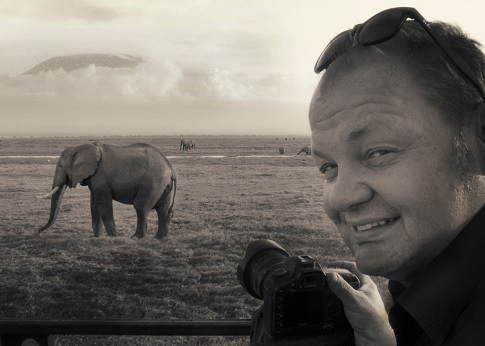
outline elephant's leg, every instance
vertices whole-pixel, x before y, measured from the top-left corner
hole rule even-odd
[[[98,191],[94,191],[94,197],[96,206],[98,211],[107,233],[110,236],[116,236],[117,231],[116,230],[116,226],[114,221],[112,201],[112,195],[110,191],[105,190],[101,191],[97,190]]]
[[[100,216],[96,206],[95,199],[93,193],[91,193],[90,202],[92,221],[92,226],[94,234],[95,237],[99,237],[101,234],[102,228],[102,224]]]
[[[173,215],[173,211],[172,210],[175,190],[172,188],[169,194],[164,194],[156,204],[155,209],[158,215],[158,228],[157,233],[155,237],[157,239],[162,239],[168,235],[170,221]]]
[[[167,236],[168,234],[168,228],[170,221],[171,218],[166,211],[160,210],[163,208],[160,208],[156,210],[158,215],[158,229],[155,238],[157,239],[161,239]]]
[[[147,222],[148,216],[150,212],[157,200],[157,196],[153,194],[156,189],[152,186],[139,187],[136,197],[133,202],[133,207],[135,208],[137,215],[137,224],[136,228],[135,233],[132,237],[140,238],[144,237],[147,229]]]
[[[144,210],[142,209],[135,208],[137,216],[137,224],[135,232],[135,234],[131,237],[136,238],[143,238],[146,232],[147,228],[147,222],[149,211]]]

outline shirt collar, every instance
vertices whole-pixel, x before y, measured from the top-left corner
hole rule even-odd
[[[439,344],[443,342],[462,311],[465,307],[478,281],[482,277],[476,273],[485,271],[485,211],[485,205],[454,240],[413,282],[405,291],[395,282],[390,281],[389,286],[395,302],[403,307],[417,322],[434,343]]]

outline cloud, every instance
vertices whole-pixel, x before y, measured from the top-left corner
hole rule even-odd
[[[79,0],[72,0],[68,1],[60,0],[31,0],[27,1],[4,1],[0,7],[2,16],[11,18],[12,17],[34,18],[38,20],[48,21],[53,20],[81,20],[87,22],[98,22],[114,20],[120,17],[124,14],[120,9],[113,6],[101,5],[93,1]]]
[[[68,73],[61,69],[40,73],[36,75],[0,75],[0,135],[17,135],[158,134],[308,134],[307,112],[308,105],[315,83],[295,74],[274,74],[236,73],[220,68],[182,67],[169,60],[147,60],[134,68],[114,69],[92,65]]]
[[[145,63],[141,63],[134,68],[114,69],[91,65],[86,68],[73,71],[69,73],[61,69],[40,73],[36,75],[6,76],[0,76],[0,99],[12,98],[37,99],[81,100],[92,102],[104,100],[138,102],[156,102],[169,99],[201,99],[224,100],[281,100],[297,102],[304,102],[308,100],[314,85],[303,78],[293,74],[281,75],[266,75],[262,76],[236,73],[216,68],[206,70],[202,68],[187,70],[168,60],[149,60]]]

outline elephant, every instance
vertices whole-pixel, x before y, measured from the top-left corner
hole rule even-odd
[[[62,153],[57,163],[51,192],[38,198],[47,198],[52,197],[50,214],[48,222],[37,231],[40,233],[52,226],[56,219],[63,195],[67,187],[74,188],[79,184],[88,187],[90,191],[90,201],[93,233],[95,237],[99,237],[103,226],[109,236],[115,236],[117,232],[113,215],[113,200],[134,206],[137,216],[137,225],[133,237],[142,238],[146,232],[148,214],[154,208],[158,215],[158,228],[155,238],[160,239],[167,236],[169,223],[173,216],[176,188],[176,173],[170,162],[159,150],[152,146],[144,143],[132,144],[124,147],[95,142],[66,148]]]
[[[303,152],[304,153],[307,155],[311,155],[312,153],[312,151],[311,146],[306,145],[301,148],[301,150],[296,154],[298,155]]]
[[[284,154],[285,153],[285,149],[282,145],[280,148],[279,146],[279,152],[280,154]]]
[[[180,149],[181,151],[185,151],[193,149],[195,149],[195,141],[191,140],[182,139],[180,143]]]
[[[195,149],[195,141],[193,140],[189,140],[189,148],[192,149],[190,150]]]
[[[188,141],[184,139],[183,138],[180,142],[180,151],[185,151],[189,149],[187,149],[188,147]]]

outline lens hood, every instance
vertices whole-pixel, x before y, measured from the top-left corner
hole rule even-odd
[[[285,257],[290,257],[290,254],[283,248],[279,244],[272,240],[267,239],[263,239],[254,241],[248,244],[244,258],[240,261],[237,270],[237,276],[239,281],[242,286],[248,293],[257,298],[262,298],[253,290],[251,283],[251,277],[254,264],[259,257],[258,255],[264,252],[279,252]]]

